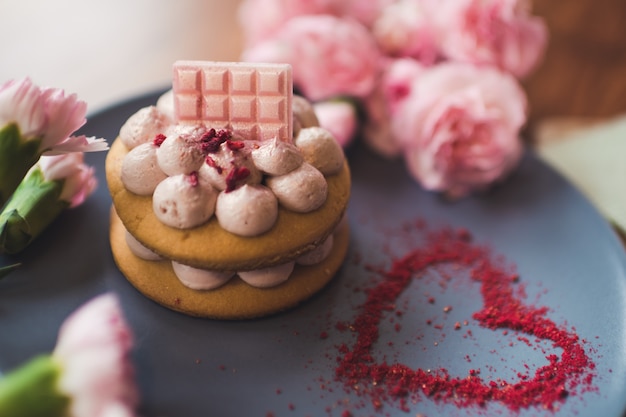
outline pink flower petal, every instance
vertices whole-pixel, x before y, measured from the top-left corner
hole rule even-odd
[[[60,389],[71,397],[71,415],[77,417],[103,417],[111,415],[129,415],[127,414],[110,414],[114,412],[121,413],[134,408],[138,402],[138,392],[134,380],[134,373],[129,355],[133,343],[131,331],[125,321],[117,297],[112,294],[106,294],[97,297],[85,304],[68,317],[61,327],[53,356],[62,365],[63,373],[59,382]]]
[[[322,102],[314,103],[313,107],[321,127],[327,129],[335,138],[340,145],[344,148],[348,146],[354,138],[357,128],[357,117],[356,110],[350,102],[338,100],[331,100]]]

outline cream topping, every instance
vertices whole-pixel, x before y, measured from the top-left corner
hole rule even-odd
[[[169,115],[173,109],[173,98],[171,90],[159,98],[157,105],[141,109],[128,119],[120,131],[120,138],[131,151],[126,155],[122,164],[121,180],[128,191],[140,195],[152,195],[155,214],[164,224],[179,228],[190,228],[207,221],[214,215],[218,190],[228,194],[246,186],[267,186],[274,195],[272,200],[264,187],[260,194],[257,187],[248,188],[243,192],[222,198],[224,209],[218,219],[223,228],[236,234],[251,236],[263,233],[272,227],[277,218],[274,206],[279,203],[286,209],[304,213],[316,210],[326,201],[328,190],[325,175],[333,175],[341,169],[344,159],[343,151],[329,132],[317,126],[318,120],[310,103],[302,97],[295,96],[293,102],[293,118],[301,128],[293,143],[275,138],[264,141],[255,141],[233,136],[232,131],[211,129],[201,124],[173,122]],[[183,181],[181,175],[195,178],[200,185],[198,189],[191,187],[189,181]]]
[[[223,285],[235,275],[235,272],[222,271],[218,271],[195,268],[187,265],[172,261],[172,267],[175,274],[184,286],[196,290],[209,290],[217,288]]]
[[[122,162],[121,173],[121,179],[126,189],[134,194],[143,195],[152,195],[158,183],[164,180],[167,176],[161,169],[157,162],[157,147],[151,142],[147,142],[139,145],[132,149],[124,158]]]
[[[297,168],[303,163],[304,159],[299,149],[294,145],[288,142],[282,141],[276,138],[262,142],[252,148],[251,155],[254,163],[257,168],[266,174],[276,176],[287,174]]]
[[[169,226],[181,229],[193,228],[209,220],[214,213],[217,197],[217,191],[199,177],[195,172],[190,175],[181,174],[168,177],[158,184],[153,194],[153,209],[155,214],[160,221]]]
[[[286,208],[293,211],[304,213],[310,212],[320,207],[326,200],[328,190],[328,186],[325,178],[321,172],[308,163],[303,163],[300,167],[282,176],[269,177],[266,181],[268,186],[276,196],[280,204]]]
[[[333,175],[339,172],[343,166],[344,158],[343,150],[339,144],[328,130],[320,127],[309,127],[301,130],[295,140],[295,144],[301,151],[306,162],[312,165],[319,170],[325,175]]]
[[[119,133],[119,138],[129,150],[139,145],[153,140],[157,134],[161,134],[170,123],[169,118],[158,110],[155,106],[148,106],[139,110],[131,116],[127,120],[122,126]]]
[[[243,281],[254,287],[265,288],[276,286],[286,281],[291,274],[295,266],[295,262],[290,262],[276,266],[248,271],[239,271],[238,274]]]
[[[315,126],[319,126],[319,121],[312,105],[307,99],[301,96],[295,95],[292,98],[292,107],[293,129],[293,134],[295,138],[301,129]]]
[[[160,96],[157,101],[156,106],[160,112],[171,120],[175,120],[174,99],[174,94],[172,88]]]
[[[201,148],[199,140],[199,134],[203,131],[197,132],[193,132],[192,134],[175,131],[168,135],[157,149],[156,154],[158,163],[163,172],[170,176],[181,174],[189,174],[200,169],[204,161],[204,153]]]
[[[273,193],[266,187],[262,185],[250,185],[246,184],[230,192],[221,191],[217,199],[215,214],[220,225],[224,229],[232,233],[242,236],[257,236],[271,229],[275,223],[278,215],[278,204],[277,199]]]

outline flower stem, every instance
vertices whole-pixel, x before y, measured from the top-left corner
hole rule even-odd
[[[43,355],[35,358],[24,365],[8,374],[4,379],[0,379],[0,416],[15,417],[59,417],[64,416],[71,399],[60,393],[57,388],[57,384],[61,371],[58,364],[49,356]]]

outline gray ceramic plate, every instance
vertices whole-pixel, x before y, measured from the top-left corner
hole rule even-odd
[[[419,242],[419,232],[409,233],[403,226],[420,218],[433,230],[448,225],[470,229],[477,242],[487,244],[518,268],[528,304],[550,307],[548,317],[558,325],[576,329],[596,366],[593,390],[568,397],[556,415],[586,417],[623,415],[626,406],[626,266],[624,251],[609,225],[574,188],[531,155],[527,155],[519,169],[505,185],[489,193],[452,204],[422,190],[408,177],[401,163],[385,161],[358,145],[348,152],[353,172],[353,192],[349,212],[352,235],[350,253],[343,269],[326,290],[296,309],[262,320],[229,322],[195,319],[164,309],[138,294],[125,280],[112,261],[107,235],[110,201],[104,179],[103,154],[89,156],[89,161],[97,167],[101,183],[98,192],[77,210],[65,213],[19,258],[0,257],[1,264],[22,259],[25,265],[0,282],[0,371],[6,371],[36,354],[52,350],[59,325],[72,310],[93,296],[109,290],[118,293],[136,337],[135,362],[142,395],[141,415],[154,417],[257,416],[355,416],[376,414],[369,398],[357,395],[333,379],[339,343],[351,343],[353,335],[336,324],[349,324],[358,313],[364,292],[378,278],[367,265],[388,266],[392,258],[401,256]],[[545,354],[560,353],[547,344],[524,343],[513,331],[508,335],[483,329],[470,316],[482,304],[479,290],[463,275],[446,289],[433,280],[422,280],[410,285],[399,301],[406,314],[381,321],[381,338],[374,350],[377,360],[398,361],[417,368],[447,368],[451,375],[466,375],[469,368],[481,368],[481,377],[514,379],[517,372],[546,365]],[[482,408],[461,409],[418,396],[417,401],[409,401],[410,413],[399,410],[392,402],[378,411],[382,415],[510,415],[510,410],[496,403]],[[84,132],[113,140],[125,119],[141,107],[155,102],[157,94],[131,100],[92,117]],[[522,416],[554,414],[537,407],[520,411]],[[461,330],[453,331],[453,323],[468,320]],[[452,313],[442,313],[443,305],[454,306]],[[434,296],[438,302],[430,305],[425,297]]]

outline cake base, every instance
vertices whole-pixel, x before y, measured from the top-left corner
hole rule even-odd
[[[298,305],[318,292],[331,281],[343,263],[349,244],[349,225],[342,221],[335,232],[333,248],[329,256],[319,264],[308,266],[296,265],[292,274],[286,282],[272,288],[259,288],[253,287],[236,277],[217,289],[202,291],[190,289],[182,284],[173,272],[170,261],[146,261],[134,255],[127,246],[125,236],[126,230],[113,208],[111,212],[110,235],[111,246],[115,262],[128,281],[143,295],[168,308],[191,316],[231,320],[256,318],[280,312]]]

